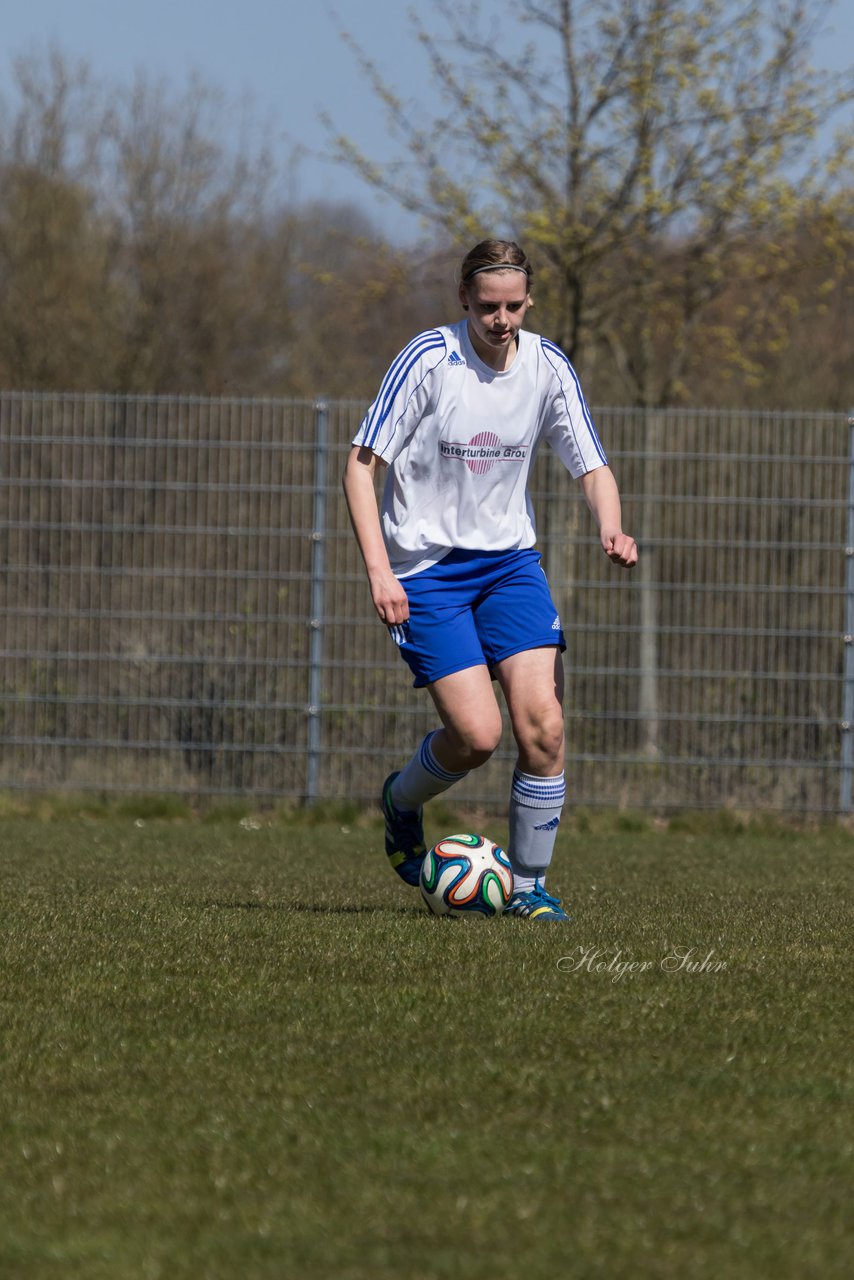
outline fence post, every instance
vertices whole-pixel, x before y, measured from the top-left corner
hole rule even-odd
[[[311,535],[311,567],[310,636],[308,696],[308,745],[305,801],[309,806],[317,802],[320,792],[322,681],[325,575],[326,500],[328,445],[328,407],[325,401],[315,401],[314,425],[315,429],[313,529]]]
[[[659,541],[662,459],[665,437],[665,420],[662,412],[644,408],[642,416],[643,444],[643,490],[638,537],[640,551],[637,572],[637,583],[640,594],[639,665],[638,707],[641,738],[640,751],[648,759],[654,761],[660,757],[659,686],[658,681],[659,655],[659,609],[656,576],[659,571],[659,557],[656,553]]]
[[[844,676],[841,733],[840,811],[849,814],[852,808],[852,767],[854,763],[854,408],[848,414],[849,459],[847,539],[845,548],[846,562],[846,605],[844,641]]]

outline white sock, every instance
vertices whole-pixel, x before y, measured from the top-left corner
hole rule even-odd
[[[401,771],[391,788],[391,800],[397,810],[405,812],[418,811],[425,802],[446,790],[466,776],[467,772],[451,773],[438,763],[430,744],[435,733],[431,732],[424,739],[408,763]]]
[[[538,885],[543,888],[545,887],[545,877],[541,877],[521,875],[514,873],[513,893],[528,892],[534,890]]]
[[[509,811],[510,846],[508,854],[514,874],[514,892],[525,892],[534,889],[538,882],[544,885],[545,875],[551,862],[565,795],[565,773],[552,778],[544,778],[524,773],[517,768],[514,772]]]

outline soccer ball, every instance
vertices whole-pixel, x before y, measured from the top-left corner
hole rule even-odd
[[[426,853],[420,873],[420,889],[425,902],[434,915],[461,917],[479,915],[490,917],[500,915],[504,910],[513,892],[513,873],[506,852],[489,839],[479,834],[456,834],[444,838]]]

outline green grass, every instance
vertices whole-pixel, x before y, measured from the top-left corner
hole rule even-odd
[[[551,886],[572,905],[573,927],[433,920],[383,866],[378,827],[359,819],[312,824],[229,816],[206,822],[151,806],[144,817],[45,810],[40,820],[7,812],[0,823],[0,1018],[0,1273],[5,1280],[254,1277],[352,1280],[621,1278],[840,1277],[850,1275],[852,1174],[852,835],[838,828],[809,831],[688,817],[660,829],[645,819],[582,818],[560,839]],[[661,961],[687,947],[705,970],[666,972]],[[620,977],[617,964],[633,960],[646,967]]]

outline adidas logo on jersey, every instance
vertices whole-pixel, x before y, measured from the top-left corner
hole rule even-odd
[[[456,351],[452,351],[448,358],[448,364],[453,367],[465,367],[465,362]]]

